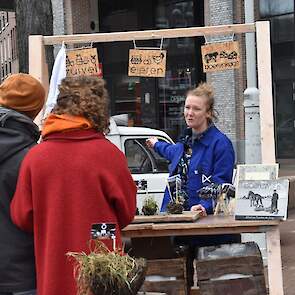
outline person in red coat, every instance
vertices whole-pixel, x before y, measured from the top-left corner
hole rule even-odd
[[[73,263],[65,256],[68,251],[80,252],[89,252],[88,242],[90,238],[92,224],[101,223],[116,223],[116,235],[117,247],[121,248],[121,239],[120,230],[130,223],[134,217],[136,209],[136,187],[127,166],[126,158],[122,152],[105,137],[109,125],[107,93],[103,79],[95,77],[78,77],[76,78],[65,78],[60,85],[57,103],[52,112],[45,121],[42,133],[43,141],[29,151],[22,164],[15,194],[11,204],[11,213],[13,222],[22,229],[28,232],[33,232],[34,236],[37,277],[37,295],[73,295],[77,293],[73,270]],[[107,246],[111,249],[112,241]]]

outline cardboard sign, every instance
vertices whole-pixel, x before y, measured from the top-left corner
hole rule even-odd
[[[166,50],[149,50],[129,49],[129,59],[128,76],[152,77],[165,77],[166,67]]]
[[[204,45],[201,47],[203,66],[203,72],[210,72],[221,71],[231,69],[235,69],[240,67],[240,59],[239,44],[236,40],[231,42],[227,42]]]
[[[81,76],[87,76],[94,75],[101,76],[102,74],[99,65],[98,57],[96,48],[90,48],[88,49],[82,49],[72,50],[67,52],[66,63],[66,72],[68,77]]]

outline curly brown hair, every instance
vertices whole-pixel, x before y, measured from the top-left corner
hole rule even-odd
[[[67,77],[63,79],[59,87],[59,93],[56,104],[52,112],[56,114],[67,114],[75,116],[82,116],[88,120],[96,131],[107,133],[109,130],[109,123],[108,104],[109,100],[107,91],[105,87],[105,82],[103,79],[93,76],[81,76],[79,77]]]
[[[198,96],[205,97],[207,100],[207,109],[210,113],[209,123],[211,123],[213,121],[217,121],[218,119],[218,113],[216,109],[214,107],[215,100],[214,97],[214,91],[213,87],[209,84],[205,82],[201,82],[196,88],[192,89],[187,92],[187,96],[190,95],[194,96]]]

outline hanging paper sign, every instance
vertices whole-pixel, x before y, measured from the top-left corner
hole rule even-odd
[[[99,76],[102,74],[99,65],[98,57],[96,48],[89,48],[87,49],[82,49],[72,50],[67,52],[66,61],[66,72],[68,77],[83,76],[88,76],[95,75]]]
[[[221,71],[231,69],[236,69],[240,67],[240,60],[239,43],[236,41],[230,41],[232,42],[214,43],[210,44],[201,46],[202,57],[203,65],[203,72],[210,72]]]
[[[166,69],[166,50],[151,50],[129,49],[129,59],[128,76],[152,77],[165,77]]]

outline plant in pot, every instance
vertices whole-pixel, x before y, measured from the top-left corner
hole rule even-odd
[[[181,188],[181,180],[180,175],[176,175],[168,178],[167,182],[167,186],[170,198],[170,200],[167,206],[167,213],[170,214],[181,214],[184,210],[184,204],[186,199],[186,195],[184,191]]]
[[[135,259],[119,250],[110,251],[102,241],[94,240],[95,246],[88,254],[81,252],[70,252],[66,254],[75,260],[75,276],[77,283],[79,295],[135,295],[138,291],[143,283],[145,278],[146,266],[146,260],[142,258]]]
[[[184,210],[184,206],[185,198],[179,193],[173,198],[171,198],[167,206],[167,213],[172,214],[182,214]]]
[[[156,201],[155,200],[153,196],[149,195],[148,194],[144,201],[142,209],[143,214],[146,215],[154,215],[156,214],[158,210],[158,206]]]

